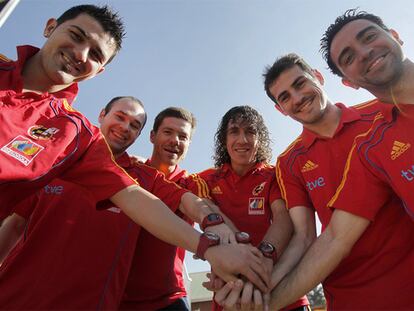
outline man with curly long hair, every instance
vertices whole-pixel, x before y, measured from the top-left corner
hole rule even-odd
[[[274,166],[268,165],[272,155],[269,133],[262,116],[253,108],[249,106],[237,106],[230,109],[223,117],[215,135],[215,153],[213,157],[215,166],[198,174],[193,177],[200,189],[204,189],[207,195],[234,224],[234,230],[248,233],[251,244],[261,250],[265,258],[267,271],[271,272],[275,263],[289,241],[292,233],[292,224],[288,214],[277,183]],[[260,304],[258,292],[248,281],[240,294],[244,297],[256,297],[256,303]],[[308,302],[305,296],[285,309],[289,310],[307,310]],[[218,304],[223,304],[224,300],[218,299],[213,310],[223,310]],[[239,299],[238,295],[234,297],[235,301]]]

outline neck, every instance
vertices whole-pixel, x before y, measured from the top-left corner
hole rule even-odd
[[[165,174],[165,176],[168,176],[175,170],[176,166],[177,165],[171,165],[161,162],[160,159],[156,158],[157,157],[152,157],[151,160],[151,166],[155,168],[159,171]]]
[[[377,89],[366,89],[376,97],[383,102],[391,103],[396,104],[400,103],[407,104],[414,104],[414,89],[412,81],[414,81],[414,64],[408,59],[406,59],[402,73],[398,80],[394,82],[391,86],[385,87],[381,87]]]
[[[57,92],[69,86],[67,85],[56,85],[48,76],[45,72],[41,64],[41,55],[42,51],[40,51],[27,60],[24,65],[22,70],[23,84],[23,91],[27,92],[42,93],[46,92],[51,93]]]
[[[341,112],[340,108],[329,102],[328,102],[324,113],[320,120],[314,123],[310,124],[305,124],[304,127],[320,136],[327,137],[333,137],[339,124],[341,116]]]
[[[243,176],[247,174],[247,172],[253,168],[255,164],[256,163],[254,163],[250,165],[234,165],[232,162],[231,164],[232,170],[239,176]]]

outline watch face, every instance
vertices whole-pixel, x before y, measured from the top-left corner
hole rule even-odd
[[[221,216],[219,214],[213,213],[211,215],[210,213],[207,217],[208,221],[213,222],[217,221],[221,219]]]
[[[265,253],[269,253],[269,254],[273,253],[275,249],[273,245],[267,242],[262,242],[260,245],[260,250]]]
[[[220,238],[217,234],[207,231],[203,233],[205,234],[204,235],[210,240],[215,241],[219,241],[220,239]]]
[[[236,237],[236,241],[239,243],[249,243],[250,241],[250,235],[246,232],[242,232],[242,231],[240,232],[236,232],[235,237]]]

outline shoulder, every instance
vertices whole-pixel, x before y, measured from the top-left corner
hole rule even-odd
[[[277,161],[278,163],[288,161],[292,156],[294,154],[300,149],[304,148],[303,147],[302,141],[303,139],[302,135],[301,135],[295,139],[278,157]]]

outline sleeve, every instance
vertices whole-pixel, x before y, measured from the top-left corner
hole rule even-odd
[[[273,202],[279,199],[283,199],[280,189],[279,184],[278,184],[274,174],[273,173],[274,178],[272,178],[270,189],[269,202]]]
[[[121,190],[131,185],[137,184],[135,180],[129,176],[127,172],[117,164],[105,140],[101,134],[98,134],[81,159],[68,169],[61,178],[70,181],[88,189],[93,194],[96,201],[101,201],[109,198]]]
[[[285,158],[278,158],[276,166],[276,175],[278,184],[280,188],[281,195],[285,202],[288,209],[292,208],[296,206],[314,207],[310,199],[307,191],[303,183],[296,175],[289,171],[290,167],[286,164]]]
[[[210,190],[208,185],[201,175],[197,174],[192,174],[186,178],[186,188],[192,192],[192,193],[201,198],[204,198],[212,200],[212,198],[210,195]]]
[[[154,182],[153,188],[151,192],[166,204],[173,212],[177,211],[181,202],[181,197],[186,193],[190,191],[181,187],[175,183],[166,179],[164,174],[157,172]]]
[[[363,159],[357,150],[356,145],[354,144],[349,155],[344,169],[343,178],[333,197],[328,203],[328,207],[343,210],[368,219],[372,221],[380,209],[388,200],[391,194],[389,189],[383,181],[373,174],[369,167],[368,163],[364,163]]]

